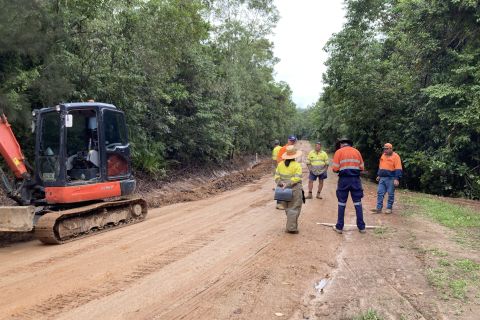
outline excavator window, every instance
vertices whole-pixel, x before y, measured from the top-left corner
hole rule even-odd
[[[109,110],[104,110],[103,116],[107,161],[107,174],[108,178],[111,178],[128,175],[129,173],[129,163],[124,153],[128,147],[128,141],[124,117],[122,113]]]
[[[72,125],[67,128],[67,138],[66,142],[67,152],[67,161],[66,165],[68,182],[78,182],[94,180],[100,178],[100,162],[98,144],[97,115],[95,109],[82,109],[80,110],[72,110],[68,112],[72,119]]]
[[[41,126],[42,130],[40,145],[39,164],[39,172],[40,178],[44,181],[53,181],[57,180],[60,171],[59,162],[60,140],[60,118],[57,112],[52,111],[44,114],[42,118],[42,122]]]

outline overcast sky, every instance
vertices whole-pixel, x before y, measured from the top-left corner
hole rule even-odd
[[[274,0],[281,16],[273,37],[275,56],[281,60],[275,67],[277,81],[283,80],[289,84],[293,92],[293,99],[298,107],[304,108],[318,100],[322,87],[322,74],[326,69],[324,65],[328,55],[322,49],[333,33],[339,32],[344,22],[343,0]]]

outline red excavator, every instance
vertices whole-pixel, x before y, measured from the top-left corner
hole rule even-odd
[[[136,182],[132,176],[130,150],[124,113],[111,104],[93,102],[60,104],[54,107],[33,110],[32,129],[35,133],[35,157],[34,168],[27,162],[5,115],[0,112],[0,152],[15,177],[10,179],[0,168],[0,185],[8,196],[20,205],[0,207],[0,231],[13,232],[22,232],[34,230],[35,236],[44,243],[59,244],[144,220],[147,214],[147,205],[145,200],[134,196]]]

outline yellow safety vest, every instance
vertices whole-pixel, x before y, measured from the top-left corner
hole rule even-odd
[[[301,164],[295,161],[290,162],[289,167],[285,166],[284,160],[278,164],[275,175],[275,182],[278,183],[279,181],[290,182],[293,184],[298,183],[302,181],[302,169]]]
[[[277,156],[279,151],[282,147],[280,146],[276,146],[272,151],[272,160],[277,160]]]
[[[307,164],[315,167],[318,166],[322,166],[328,165],[328,154],[324,151],[320,151],[318,154],[315,150],[311,150],[313,151],[310,151],[307,157]]]

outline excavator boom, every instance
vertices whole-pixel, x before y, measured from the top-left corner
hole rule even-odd
[[[8,166],[14,174],[18,179],[23,179],[28,173],[25,163],[25,158],[23,154],[20,146],[16,138],[11,129],[11,127],[7,120],[6,116],[4,114],[0,114],[0,153],[3,157]]]
[[[5,160],[6,163],[17,179],[22,180],[30,178],[25,163],[25,159],[20,146],[4,114],[0,114],[0,153]],[[31,231],[33,228],[35,207],[31,206],[5,206],[0,208],[0,231],[15,232],[24,232]],[[2,170],[0,168],[0,173],[1,179],[0,183],[3,187],[7,194],[11,194],[14,190],[9,184],[8,180]]]

